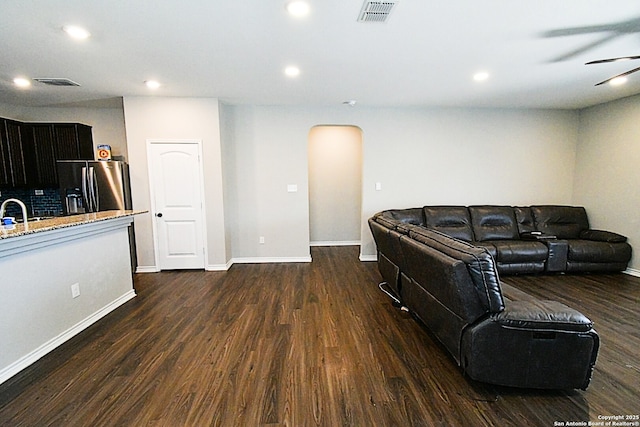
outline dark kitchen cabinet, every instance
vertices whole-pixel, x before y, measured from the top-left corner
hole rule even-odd
[[[10,164],[8,158],[8,144],[5,140],[4,134],[5,124],[5,119],[0,119],[0,134],[3,134],[0,138],[0,187],[5,187],[9,185],[10,179],[9,177],[10,173]]]
[[[57,160],[94,160],[94,152],[92,136],[92,128],[86,125],[74,123],[63,124],[57,123],[53,125],[55,151]]]
[[[24,123],[9,119],[0,118],[0,187],[8,188],[21,187],[39,189],[57,187],[58,183],[56,161],[61,160],[94,160],[94,150],[91,126],[77,123]]]
[[[23,124],[22,133],[23,146],[27,177],[28,186],[32,188],[50,188],[57,187],[58,182],[56,168],[56,159],[54,143],[54,132],[52,124]]]
[[[21,134],[21,130],[22,123],[12,120],[2,118],[1,123],[0,134],[2,154],[2,167],[0,181],[0,185],[7,187],[25,187],[27,183],[24,155]]]

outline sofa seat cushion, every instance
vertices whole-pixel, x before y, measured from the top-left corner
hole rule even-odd
[[[631,247],[626,243],[616,243],[592,241],[592,240],[573,239],[569,240],[568,261],[574,261],[604,263],[627,262],[631,259]]]
[[[548,249],[545,244],[537,241],[515,240],[497,240],[489,242],[495,247],[496,254],[495,259],[499,262],[503,263],[516,262],[520,263],[533,262],[544,262],[548,256]]]
[[[494,261],[497,257],[497,250],[492,241],[488,241],[478,242],[477,241],[472,243],[474,244],[472,245],[482,248],[486,249],[490,255],[494,258]]]
[[[565,331],[586,332],[591,330],[593,326],[591,320],[579,312],[557,301],[543,300],[531,300],[527,301],[510,301],[502,312],[492,315],[492,320],[506,327],[522,329],[553,331]]]

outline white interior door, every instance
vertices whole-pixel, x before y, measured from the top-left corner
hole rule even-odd
[[[149,142],[149,161],[152,202],[152,212],[154,216],[156,236],[157,260],[160,270],[175,269],[199,269],[205,267],[204,250],[203,204],[202,199],[203,194],[201,177],[200,148],[198,143],[169,143]]]

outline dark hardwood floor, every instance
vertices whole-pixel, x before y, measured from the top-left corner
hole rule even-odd
[[[0,426],[250,426],[273,425],[302,426],[553,426],[568,422],[598,422],[602,416],[640,414],[640,304],[640,279],[621,274],[504,277],[503,282],[537,297],[559,300],[583,312],[594,321],[601,338],[601,347],[592,383],[586,391],[541,391],[504,388],[470,381],[428,331],[407,314],[396,309],[377,287],[380,278],[375,262],[360,263],[356,247],[312,248],[313,263],[235,265],[227,272],[185,271],[135,275],[135,285],[138,297],[0,386]]]

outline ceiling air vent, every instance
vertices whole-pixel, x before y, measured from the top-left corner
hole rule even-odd
[[[398,0],[379,1],[365,0],[365,1],[359,15],[358,22],[385,22],[394,8],[398,1]]]
[[[63,78],[34,78],[34,80],[47,85],[56,86],[80,86],[80,84],[69,79]]]

